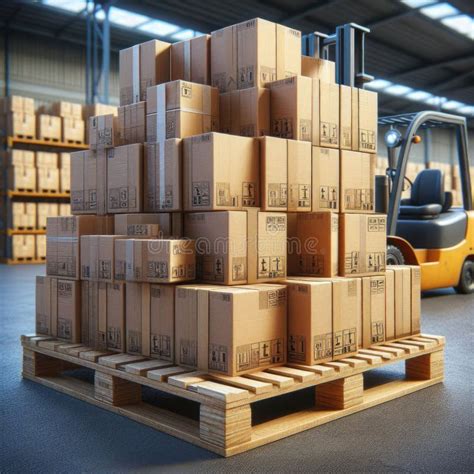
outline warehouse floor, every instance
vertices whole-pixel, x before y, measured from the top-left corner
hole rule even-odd
[[[474,465],[472,443],[474,428],[472,411],[474,374],[472,365],[474,296],[458,296],[447,290],[429,294],[423,300],[423,332],[447,336],[446,382],[438,385],[229,459],[225,459],[177,439],[31,382],[21,380],[21,360],[20,335],[34,332],[34,276],[45,272],[41,266],[8,267],[0,264],[0,310],[1,358],[0,407],[2,433],[0,447],[0,472],[45,472],[150,471],[154,470],[177,471],[360,471],[403,471],[472,472]]]

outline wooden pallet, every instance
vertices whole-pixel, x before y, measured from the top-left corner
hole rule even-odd
[[[15,258],[1,257],[0,260],[0,264],[15,265],[36,264],[45,264],[46,259],[38,259],[30,257],[26,258],[25,257]]]
[[[311,366],[286,366],[273,368],[241,377],[227,377],[186,370],[163,361],[125,354],[109,354],[91,349],[80,344],[71,344],[45,336],[22,336],[23,354],[23,377],[139,422],[224,456],[231,456],[269,443],[442,382],[444,378],[444,355],[445,337],[422,335],[417,337],[409,337],[372,347],[340,361]],[[314,404],[311,408],[281,416],[252,426],[252,410],[256,402],[276,398],[282,395],[296,396],[300,390],[314,388]],[[142,387],[148,387],[176,397],[176,404],[184,403],[183,399],[199,403],[199,421],[142,401]],[[405,378],[364,389],[363,373],[398,361],[405,361]],[[73,377],[64,371],[76,367],[94,370],[94,384]]]

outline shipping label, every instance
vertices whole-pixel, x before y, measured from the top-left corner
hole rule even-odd
[[[276,137],[286,138],[291,139],[297,138],[294,136],[293,125],[293,121],[291,117],[281,117],[272,121],[272,135]]]
[[[159,356],[161,358],[172,361],[173,348],[172,347],[171,337],[169,335],[157,334],[151,334],[150,347],[151,354]]]
[[[265,227],[267,233],[275,234],[276,233],[285,232],[287,228],[287,224],[286,217],[282,216],[270,215],[266,216]]]
[[[247,280],[247,261],[246,257],[232,257],[232,281],[240,281]]]
[[[359,146],[365,151],[375,151],[376,147],[376,134],[374,130],[371,130],[359,129]]]
[[[228,370],[228,351],[227,346],[222,345],[218,344],[209,344],[209,354],[208,365],[209,369],[226,373]]]
[[[304,141],[311,141],[312,139],[312,121],[309,119],[300,119],[299,124],[299,137],[295,137],[295,139],[298,139]]]
[[[247,207],[251,207],[256,205],[256,184],[253,182],[243,182],[242,185],[242,206]],[[235,205],[238,205],[238,201],[237,201]]]
[[[100,279],[104,279],[111,280],[112,278],[112,261],[110,260],[105,260],[99,259],[98,263],[99,269],[99,277]]]
[[[367,221],[368,226],[367,229],[368,232],[385,232],[386,230],[386,217],[384,216],[377,216],[372,217],[369,217]]]
[[[147,261],[147,272],[146,274],[147,278],[160,279],[168,279],[169,273],[168,262],[160,261]]]
[[[282,289],[273,290],[265,291],[261,291],[259,294],[259,308],[260,310],[264,309],[268,309],[272,307],[277,307],[286,304],[287,297],[286,288]]]
[[[357,351],[357,328],[351,328],[349,329],[345,329],[334,333],[334,346],[333,348],[334,356],[342,355],[348,353]]]
[[[210,206],[210,187],[209,182],[192,182],[192,206],[195,207],[201,207],[199,206],[205,207]]]
[[[118,327],[108,326],[107,329],[107,348],[112,349],[121,350],[123,349],[122,344],[122,336],[121,329]]]
[[[338,145],[338,124],[333,123],[329,122],[325,122],[321,121],[320,124],[320,142],[321,146],[324,145]]]
[[[357,188],[353,189],[346,189],[344,193],[344,197],[345,207],[347,210],[370,211],[374,211],[373,189],[362,189]]]
[[[127,352],[140,354],[142,351],[142,336],[140,331],[131,330],[127,330]]]
[[[197,363],[197,346],[196,341],[193,340],[181,339],[179,344],[180,350],[179,364],[183,365],[192,366],[196,367]]]
[[[385,271],[386,263],[386,252],[368,252],[366,258],[366,267],[368,272],[380,272]]]
[[[268,206],[271,207],[276,207],[287,208],[287,183],[269,183],[268,186],[267,196]]]
[[[251,369],[266,366],[273,364],[284,362],[284,341],[281,337],[277,339],[269,340],[236,347],[236,368],[237,372],[245,371]]]
[[[292,207],[303,208],[311,208],[311,184],[296,184],[290,186],[290,203]]]
[[[323,209],[332,209],[336,210],[338,206],[338,186],[320,186],[319,191],[319,207]]]
[[[315,360],[331,358],[333,354],[333,347],[332,349],[333,341],[333,334],[334,333],[330,332],[325,334],[319,335],[315,335],[313,339],[313,356]]]
[[[371,341],[372,343],[376,343],[383,342],[385,339],[385,325],[384,321],[376,321],[371,323]]]
[[[305,336],[289,334],[288,343],[288,357],[290,361],[299,362],[304,362],[306,357],[306,340]]]
[[[358,251],[350,251],[352,252],[347,252],[344,256],[344,265],[345,273],[357,273],[361,272],[360,263],[360,252]]]
[[[285,254],[280,256],[258,256],[258,278],[284,278],[286,274],[286,258]]]
[[[57,323],[57,333],[59,338],[68,340],[72,340],[73,335],[72,332],[72,323],[70,319],[63,318],[59,317]]]

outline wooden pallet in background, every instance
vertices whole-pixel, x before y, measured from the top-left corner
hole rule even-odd
[[[290,365],[273,368],[240,377],[225,377],[188,370],[163,361],[125,354],[110,354],[91,349],[80,344],[71,344],[46,336],[22,336],[23,354],[23,377],[139,422],[224,456],[231,456],[403,396],[441,382],[444,378],[444,355],[445,337],[420,334],[358,351],[357,355],[339,361],[312,366]],[[252,426],[252,406],[259,401],[278,398],[283,395],[295,396],[300,390],[314,388],[314,407],[284,415]],[[142,401],[142,387],[147,387],[175,396],[177,405],[187,400],[199,403],[199,421]],[[398,361],[405,361],[405,378],[364,389],[363,373]],[[73,368],[85,368],[94,370],[94,384],[73,377],[66,371]]]

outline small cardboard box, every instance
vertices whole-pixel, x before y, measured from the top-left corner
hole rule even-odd
[[[131,47],[120,51],[119,64],[119,69],[120,105],[126,105],[141,101],[146,100],[148,87],[170,81],[170,57],[171,45],[165,42],[156,40],[150,40],[150,41],[140,44]]]
[[[249,285],[245,287],[217,288],[204,285],[187,285],[176,287],[175,316],[175,362],[180,365],[230,376],[237,376],[286,363],[286,334],[287,294],[285,285]]]
[[[345,150],[341,150],[340,157],[340,193],[341,197],[340,210],[343,214],[351,212],[358,213],[373,213],[375,209],[374,197],[375,191],[375,169],[376,155]]]
[[[6,130],[7,136],[19,136],[29,138],[35,138],[36,134],[36,124],[37,120],[34,114],[35,113],[14,112],[9,112],[5,115],[0,115],[0,127]]]
[[[394,289],[395,311],[395,338],[400,338],[410,335],[411,331],[411,298],[412,294],[411,277],[411,270],[409,266],[389,266],[388,269],[394,273]]]
[[[44,276],[36,276],[35,305],[36,322],[35,325],[36,333],[43,335],[52,335],[51,318],[51,311],[52,307],[51,296],[51,282],[52,278]]]
[[[107,350],[115,352],[126,352],[125,341],[125,283],[114,282],[114,283],[107,283],[107,294],[106,343]]]
[[[57,217],[59,214],[59,207],[57,203],[39,202],[37,205],[37,225],[39,229],[46,229],[47,225],[47,218],[52,217]]]
[[[386,216],[381,214],[374,215],[360,214],[341,214],[339,242],[339,275],[344,276],[356,275],[363,276],[373,274],[379,274],[385,272],[386,260]]]
[[[339,117],[340,147],[341,149],[352,150],[352,91],[350,86],[340,85],[339,88],[340,96],[339,100],[340,112]]]
[[[80,238],[82,235],[107,234],[113,234],[113,216],[71,216],[69,217],[51,217],[47,219],[47,275],[76,280],[80,278]]]
[[[88,127],[88,136],[90,148],[92,150],[104,150],[108,148],[112,148],[120,144],[118,121],[118,117],[113,114],[106,114],[108,115],[93,116],[89,118]]]
[[[270,100],[271,128],[271,135],[279,137],[312,142],[312,136],[312,83],[311,79],[302,76],[298,76],[271,82],[268,86],[271,92]]]
[[[143,143],[146,139],[146,125],[145,121],[146,111],[146,102],[143,101],[132,104],[121,106],[118,109],[118,129],[119,143],[122,145],[138,143]]]
[[[163,142],[155,143],[146,143],[144,147],[144,208],[145,212],[156,212],[165,211],[170,212],[182,210],[183,206],[182,199],[182,145],[180,139],[170,139]]]
[[[123,274],[121,259],[125,250],[125,277],[127,281],[155,283],[175,283],[195,280],[196,273],[195,242],[191,240],[180,239],[128,239],[124,241],[117,240],[116,245],[116,270],[116,274]]]
[[[46,257],[46,236],[44,235],[36,235],[35,244],[35,255],[37,260],[44,260]]]
[[[331,61],[302,55],[301,58],[301,75],[308,77],[312,79],[317,79],[327,83],[335,83],[335,62]]]
[[[340,177],[339,168],[339,150],[328,148],[312,147],[312,212],[339,212],[339,181]]]
[[[48,191],[59,192],[59,168],[37,168],[37,185],[38,191],[43,192],[50,192]]]
[[[107,151],[107,212],[111,214],[118,213],[143,212],[143,144],[132,144],[114,148]]]
[[[81,342],[81,282],[54,278],[51,278],[51,296],[52,308],[51,315],[52,335],[71,343],[77,343]]]
[[[187,40],[171,44],[171,81],[178,80],[183,80],[196,83],[210,85],[211,81],[210,66],[210,53],[211,35],[203,35]]]
[[[8,167],[6,171],[6,177],[9,188],[13,190],[24,190],[35,191],[37,187],[37,181],[36,168],[28,166],[17,165]],[[4,189],[8,188],[7,187],[5,182],[5,184]]]
[[[258,141],[252,138],[234,136],[217,133],[211,133],[183,139],[183,187],[184,209],[188,211],[219,210],[234,210],[246,207],[259,205],[259,148]]]
[[[90,150],[85,150],[71,153],[70,185],[71,191],[71,211],[75,214],[96,214],[99,207],[104,207],[104,203],[97,203],[98,195],[97,190],[98,186],[97,177],[97,165],[98,153]],[[105,180],[104,183],[100,183],[101,186],[107,182]]]
[[[37,117],[37,138],[41,140],[49,139],[55,141],[61,141],[62,136],[61,131],[61,118],[59,117],[43,114],[39,114]]]
[[[339,229],[339,215],[334,213],[323,212],[321,213],[301,213],[296,215],[294,226],[289,226],[288,239],[288,266],[290,275],[301,275],[317,277],[332,277],[338,275],[338,251]]]
[[[333,342],[332,315],[332,285],[331,281],[303,280],[299,281],[295,279],[285,281],[288,293],[288,361],[299,364],[310,365],[318,364],[332,360],[333,354],[332,346]]]
[[[386,282],[384,274],[379,276],[362,277],[362,305],[361,326],[359,347],[368,348],[375,344],[383,343],[385,339],[386,307]]]
[[[62,142],[84,143],[85,137],[85,122],[80,118],[66,117],[61,118],[62,126]]]
[[[276,24],[276,79],[279,80],[294,76],[298,76],[302,75],[301,46],[301,32],[297,30],[284,26],[280,24]]]
[[[333,148],[339,148],[340,141],[339,120],[340,111],[339,102],[339,85],[316,79],[312,79],[312,142],[314,146]]]

